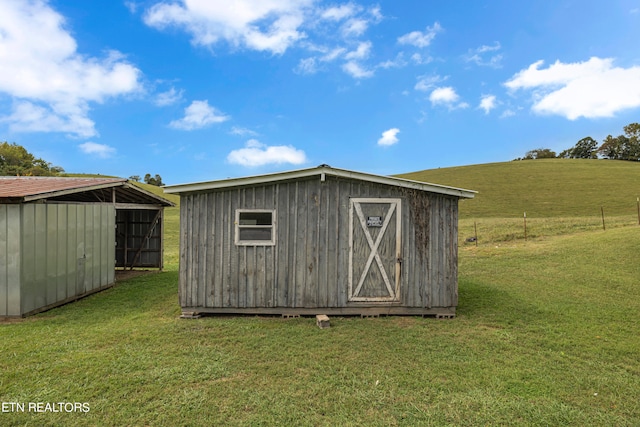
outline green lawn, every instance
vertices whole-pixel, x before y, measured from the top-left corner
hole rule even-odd
[[[179,319],[180,310],[177,301],[177,208],[167,209],[166,272],[133,278],[101,293],[57,309],[16,322],[0,323],[0,400],[4,402],[88,402],[89,413],[0,413],[0,425],[374,425],[442,425],[640,426],[640,295],[638,254],[640,250],[640,227],[625,220],[605,231],[598,224],[572,227],[576,218],[543,218],[532,222],[528,241],[518,234],[521,220],[491,216],[464,219],[461,224],[461,241],[475,221],[480,233],[479,245],[460,243],[459,309],[454,320],[413,317],[349,318],[332,317],[330,329],[318,330],[314,318],[284,319],[277,317],[207,317],[196,320]]]

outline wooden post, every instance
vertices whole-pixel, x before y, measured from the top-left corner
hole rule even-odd
[[[524,238],[526,242],[527,240],[527,225],[526,216],[526,212],[524,212]]]
[[[478,238],[477,227],[477,223],[474,221],[475,239],[475,245],[477,248],[478,244]]]
[[[640,225],[640,197],[637,197],[637,204],[638,220],[638,225]]]
[[[601,207],[601,211],[602,219],[603,230],[606,230],[605,221],[604,212],[603,207]]]

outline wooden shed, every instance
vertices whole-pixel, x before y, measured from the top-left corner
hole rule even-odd
[[[302,315],[325,314],[404,314],[453,316],[458,302],[457,259],[458,202],[460,198],[473,198],[473,191],[322,166],[315,168],[258,176],[165,187],[165,192],[181,194],[179,301],[184,314],[203,313],[232,313]]]
[[[111,286],[115,281],[115,267],[130,268],[136,267],[162,268],[162,214],[164,207],[174,204],[121,179],[115,178],[0,177],[0,317],[25,316],[57,306]]]

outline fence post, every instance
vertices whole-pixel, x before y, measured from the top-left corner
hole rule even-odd
[[[527,240],[527,221],[526,212],[524,212],[524,238],[526,242]]]
[[[477,224],[475,220],[474,222],[475,238],[475,245],[477,248],[478,244],[478,239],[477,228]]]
[[[603,230],[606,230],[605,224],[605,220],[603,207],[601,207],[601,211],[602,219]]]

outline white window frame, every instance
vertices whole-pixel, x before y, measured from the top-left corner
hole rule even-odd
[[[276,210],[264,209],[236,209],[235,214],[235,245],[240,246],[274,246],[276,243]],[[247,213],[271,213],[271,225],[240,225],[240,214]],[[240,240],[240,230],[248,228],[271,228],[271,240]]]

